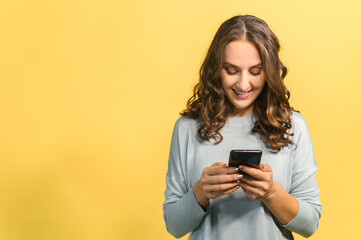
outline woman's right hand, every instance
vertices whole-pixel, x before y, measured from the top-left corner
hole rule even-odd
[[[234,167],[230,167],[225,163],[221,162],[217,162],[210,166],[205,168],[202,173],[201,178],[194,184],[193,189],[194,194],[196,199],[200,206],[204,209],[208,206],[210,199],[214,199],[220,196],[225,195],[231,193],[235,191],[240,188],[240,180],[243,176],[238,173],[238,168]]]

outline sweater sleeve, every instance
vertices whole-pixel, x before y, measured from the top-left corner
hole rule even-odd
[[[169,157],[168,168],[166,176],[166,183],[165,200],[163,206],[163,215],[168,232],[175,237],[179,238],[194,230],[200,223],[207,212],[203,210],[196,200],[193,192],[192,187],[188,188],[186,172],[187,142],[187,138],[190,119],[186,119],[183,117],[176,122],[173,132]]]
[[[310,135],[305,121],[301,115],[297,113],[293,113],[294,137],[295,147],[291,153],[293,164],[293,170],[291,187],[289,193],[296,198],[299,204],[299,209],[297,215],[288,224],[283,226],[289,230],[299,234],[305,237],[309,237],[317,230],[321,213],[321,205],[319,197],[319,189],[317,185],[315,173],[317,169],[317,165],[314,157],[313,148]]]

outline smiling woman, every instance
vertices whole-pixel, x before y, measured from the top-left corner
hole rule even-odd
[[[249,15],[235,17],[228,20],[221,25],[213,40],[200,70],[200,81],[194,88],[194,94],[188,101],[187,108],[180,115],[200,120],[199,137],[203,140],[208,141],[212,138],[218,144],[224,139],[220,131],[224,126],[227,118],[232,117],[246,115],[252,112],[257,120],[253,127],[253,131],[258,133],[277,151],[293,142],[288,136],[291,125],[291,108],[288,101],[290,94],[283,82],[288,70],[280,60],[278,54],[281,49],[277,38],[264,21],[258,18]],[[246,85],[257,79],[262,79],[266,83],[256,85],[253,93],[248,96],[247,93],[239,94],[230,94],[229,90],[236,91],[247,91],[251,89],[240,89],[234,83],[243,84],[242,88],[251,87]],[[233,83],[231,87],[225,88],[225,83]],[[234,99],[244,100],[235,104]],[[229,81],[232,77],[233,81]]]
[[[200,79],[194,90],[193,96],[188,100],[187,109],[183,111],[174,128],[169,159],[168,171],[166,177],[167,186],[163,208],[167,230],[176,237],[180,237],[192,231],[190,239],[252,239],[256,240],[271,239],[293,239],[292,231],[305,236],[310,236],[317,230],[321,211],[318,188],[315,176],[317,165],[314,158],[312,143],[305,121],[301,115],[290,107],[288,100],[290,95],[283,82],[287,72],[278,55],[280,48],[277,38],[262,19],[252,16],[234,16],[221,25],[213,40],[200,70]],[[229,154],[233,149],[248,150],[252,149],[262,153],[262,164],[256,168],[241,164],[237,168],[228,166]]]
[[[230,117],[240,117],[252,113],[253,103],[261,92],[265,84],[264,74],[263,73],[261,60],[257,48],[250,42],[241,38],[241,40],[232,41],[225,47],[225,62],[221,73],[222,85],[227,97],[234,107]]]

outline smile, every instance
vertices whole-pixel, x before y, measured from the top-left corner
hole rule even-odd
[[[248,97],[252,91],[253,90],[247,91],[242,91],[240,92],[233,89],[232,89],[236,96],[239,98],[243,99]]]

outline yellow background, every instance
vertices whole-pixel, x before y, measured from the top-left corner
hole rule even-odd
[[[155,1],[120,1],[98,0],[28,1],[11,0],[0,2],[0,80],[0,240],[53,240],[174,239],[166,230],[162,215],[167,165],[171,134],[174,124],[191,93],[191,89],[197,80],[198,70],[212,38],[221,23],[236,14],[252,14],[264,19],[279,38],[282,46],[281,58],[289,69],[286,84],[291,92],[291,103],[306,118],[312,138],[319,167],[317,175],[323,209],[319,230],[310,239],[361,239],[360,173],[361,73],[361,0],[329,1],[236,0],[230,1],[177,1],[173,0]]]

